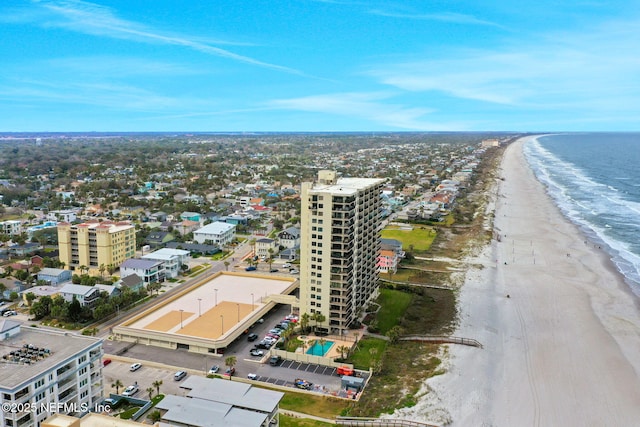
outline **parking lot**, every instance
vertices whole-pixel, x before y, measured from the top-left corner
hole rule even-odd
[[[129,385],[125,380],[138,382],[141,391],[136,396],[148,397],[146,390],[155,380],[162,380],[161,393],[184,395],[185,390],[179,388],[180,382],[174,381],[173,376],[176,371],[184,368],[197,371],[205,377],[212,365],[218,365],[222,374],[225,369],[225,357],[236,356],[235,376],[247,378],[249,374],[255,374],[255,381],[293,387],[296,379],[302,379],[314,384],[310,390],[329,393],[337,393],[341,387],[341,377],[336,374],[336,368],[285,360],[277,366],[272,366],[268,363],[269,351],[265,349],[263,357],[250,355],[250,351],[262,337],[290,312],[289,306],[279,305],[264,317],[264,322],[253,325],[248,332],[258,334],[258,340],[251,342],[247,340],[247,334],[241,336],[227,348],[223,356],[205,355],[192,353],[182,350],[173,350],[137,344],[128,349],[124,356],[140,361],[142,368],[135,372],[128,372],[130,364],[119,363],[115,361],[104,369],[105,377],[105,391],[116,391],[110,387],[115,379],[120,379],[125,386]],[[160,369],[143,365],[146,360],[173,366],[175,370]],[[124,343],[112,343],[104,348],[116,348]]]
[[[185,395],[186,390],[178,387],[183,382],[174,380],[174,374],[177,372],[173,370],[154,368],[156,367],[145,366],[144,361],[141,361],[142,367],[134,372],[130,371],[130,364],[114,360],[108,365],[103,368],[105,394],[116,393],[115,387],[112,387],[116,380],[120,380],[123,385],[118,392],[122,393],[125,388],[136,383],[140,389],[133,397],[145,399],[149,399],[147,388],[153,388],[153,395],[157,394],[153,383],[157,381],[162,381],[160,388],[161,394]]]

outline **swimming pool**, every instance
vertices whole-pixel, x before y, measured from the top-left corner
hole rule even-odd
[[[316,340],[306,352],[306,354],[317,356],[324,356],[328,351],[334,343],[333,341],[325,340],[322,345],[319,340]]]

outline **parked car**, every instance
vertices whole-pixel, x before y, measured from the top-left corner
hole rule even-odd
[[[258,337],[259,336],[255,333],[252,333],[247,336],[247,340],[251,342],[255,341]]]
[[[266,349],[266,350],[270,349],[273,344],[272,342],[263,340],[264,341],[260,341],[255,347],[255,348],[260,349]]]
[[[299,272],[299,270],[297,269],[290,269],[290,274],[298,274]]]
[[[139,388],[138,386],[134,384],[127,387],[122,394],[124,396],[132,396],[136,394],[139,390]]]
[[[17,312],[13,310],[8,310],[3,313],[3,317],[8,317],[17,315]]]
[[[274,268],[270,269],[271,274],[272,273],[277,272],[280,270],[276,268]]]
[[[105,398],[102,403],[106,406],[110,408],[112,408],[115,406],[116,400],[111,398]]]
[[[295,379],[294,383],[297,388],[308,390],[313,386],[313,383],[307,381],[299,378],[298,378],[296,379]]]
[[[139,363],[135,363],[130,366],[130,371],[132,372],[136,371],[141,368],[142,365]]]
[[[264,352],[255,348],[254,348],[250,350],[250,355],[255,356],[263,356],[264,354]]]
[[[175,373],[174,378],[175,381],[179,381],[186,377],[187,375],[188,374],[184,371],[179,371]]]
[[[217,365],[213,365],[209,371],[208,373],[212,375],[217,373],[219,370],[219,366]]]
[[[253,271],[257,270],[257,267],[253,266],[249,266],[245,268],[245,271]]]
[[[112,361],[113,360],[106,358],[108,359],[104,359],[103,362],[103,366],[105,366],[109,365]]]
[[[292,267],[291,263],[287,263],[283,264],[282,268],[290,268]]]
[[[275,355],[276,356],[272,356],[269,360],[270,365],[273,366],[278,366],[282,361],[282,360],[281,356]]]
[[[235,368],[233,367],[229,367],[231,368],[227,368],[226,372],[225,370],[225,375],[230,376],[232,376],[235,372]]]
[[[253,373],[249,373],[247,377],[248,379],[252,380],[256,380],[258,376],[257,374]]]

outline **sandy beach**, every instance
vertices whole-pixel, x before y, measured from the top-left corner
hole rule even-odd
[[[489,210],[496,209],[492,228],[499,237],[478,256],[469,260],[471,266],[459,296],[459,325],[455,335],[480,340],[484,349],[450,345],[443,356],[447,373],[429,380],[423,390],[425,394],[415,407],[397,411],[393,417],[457,426],[634,426],[640,424],[640,312],[636,300],[604,251],[586,240],[577,228],[563,217],[534,176],[523,155],[522,148],[528,138],[524,138],[507,147],[500,169],[501,179],[497,184]]]

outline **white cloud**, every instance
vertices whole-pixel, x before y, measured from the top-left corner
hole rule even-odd
[[[186,47],[206,54],[218,56],[253,65],[293,74],[304,75],[301,71],[287,67],[262,61],[235,53],[212,45],[199,38],[182,35],[174,35],[163,31],[148,27],[143,24],[118,18],[111,8],[92,3],[79,0],[58,1],[54,0],[32,0],[39,8],[29,15],[22,11],[15,12],[10,17],[4,18],[5,22],[15,22],[19,20],[34,22],[46,27],[61,28],[76,32],[98,36],[137,41],[138,42],[171,45]]]
[[[450,49],[436,59],[413,59],[393,64],[385,64],[372,67],[366,74],[376,77],[381,83],[410,92],[430,92],[443,94],[449,97],[524,108],[567,108],[599,111],[605,109],[626,106],[638,111],[640,60],[634,54],[640,44],[640,34],[637,30],[639,22],[616,22],[574,33],[569,32],[539,35],[536,40],[520,41],[508,41],[491,50]]]
[[[375,9],[368,12],[375,15],[395,18],[417,20],[437,21],[450,23],[470,25],[474,25],[491,26],[499,28],[504,28],[500,24],[480,19],[472,15],[449,12],[444,12],[424,14],[418,13],[399,13]]]
[[[413,108],[398,104],[383,102],[394,95],[390,93],[376,92],[378,93],[344,93],[317,95],[293,98],[272,100],[267,105],[275,109],[283,109],[337,115],[365,119],[374,123],[401,129],[422,130],[457,130],[464,126],[460,123],[441,123],[424,121],[424,117],[433,111],[425,108]]]

